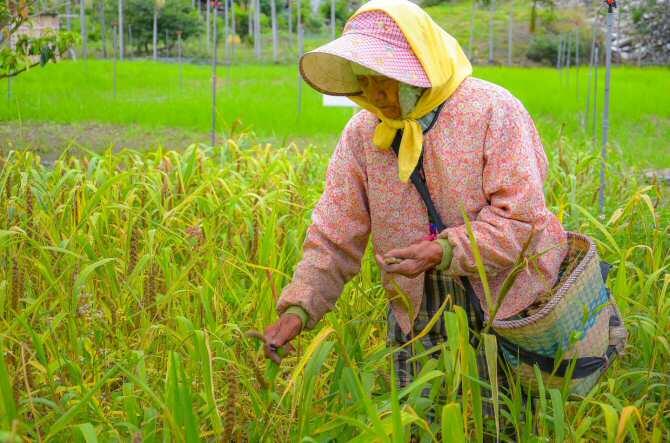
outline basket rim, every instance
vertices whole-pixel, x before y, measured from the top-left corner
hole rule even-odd
[[[495,329],[514,329],[532,325],[547,316],[555,308],[575,282],[583,273],[587,265],[593,260],[598,258],[597,248],[594,241],[588,235],[570,231],[566,231],[568,240],[576,240],[585,242],[587,244],[586,253],[572,272],[559,288],[551,299],[537,312],[531,316],[513,320],[494,320],[492,327]]]

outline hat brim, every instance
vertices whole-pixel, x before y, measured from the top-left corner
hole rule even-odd
[[[305,53],[300,60],[300,71],[302,76],[308,84],[318,91],[328,95],[359,95],[361,91],[357,78],[352,71],[350,62],[354,62],[388,77],[404,83],[423,88],[430,88],[431,84],[424,71],[419,61],[410,49],[398,47],[387,42],[365,34],[353,33],[346,33],[340,37],[312,51]]]

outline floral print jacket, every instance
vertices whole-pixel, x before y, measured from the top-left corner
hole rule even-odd
[[[504,88],[474,77],[468,77],[445,103],[433,127],[424,134],[424,171],[431,196],[447,228],[437,235],[453,245],[453,258],[446,272],[454,276],[468,276],[483,307],[487,306],[462,213],[463,209],[471,221],[494,299],[529,238],[528,264],[518,276],[495,318],[508,318],[525,309],[556,283],[560,265],[567,252],[566,233],[558,220],[547,208],[542,190],[547,171],[547,159],[535,125],[523,105]],[[303,247],[303,256],[294,273],[292,281],[284,288],[276,306],[280,314],[293,304],[305,310],[309,318],[306,327],[310,329],[333,307],[345,284],[357,273],[370,235],[375,251],[381,253],[418,242],[428,233],[428,216],[423,201],[412,183],[402,183],[398,178],[397,158],[391,149],[383,150],[373,145],[372,140],[377,118],[369,111],[359,111],[347,124],[328,165],[325,190],[314,209]],[[408,334],[413,321],[397,293],[398,286],[408,298],[414,313],[418,312],[423,292],[423,274],[413,279],[382,272],[382,281],[401,329]]]

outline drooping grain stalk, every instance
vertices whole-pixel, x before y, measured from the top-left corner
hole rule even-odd
[[[229,365],[226,380],[227,378],[227,396],[224,413],[224,424],[223,441],[226,442],[234,441],[233,436],[235,433],[238,405],[238,371],[231,365]]]
[[[35,233],[33,228],[34,224],[33,218],[34,216],[34,199],[32,189],[29,183],[26,188],[26,231],[29,236],[31,236]]]

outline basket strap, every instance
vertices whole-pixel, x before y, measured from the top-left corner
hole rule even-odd
[[[570,372],[571,368],[574,364],[571,379],[581,379],[593,374],[597,371],[606,369],[617,351],[616,346],[609,346],[603,357],[583,357],[575,359],[563,359],[556,366],[556,360],[551,357],[547,357],[537,353],[521,348],[498,334],[495,334],[501,347],[515,356],[524,363],[532,366],[537,365],[541,371],[547,373],[560,377],[566,377]]]

